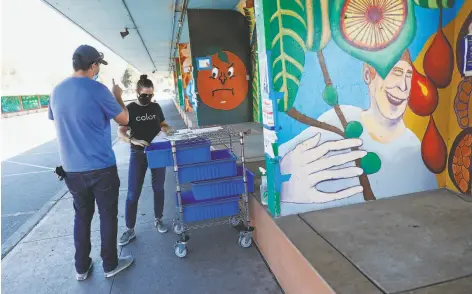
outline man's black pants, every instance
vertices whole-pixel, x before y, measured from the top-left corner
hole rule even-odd
[[[91,242],[90,238],[91,232],[91,224],[95,209],[95,200],[97,204],[100,216],[101,252],[104,271],[109,272],[116,268],[118,259],[117,254],[117,226],[118,202],[120,182],[116,166],[104,169],[85,172],[71,173],[66,173],[65,181],[70,192],[73,196],[75,215],[74,225],[75,261],[75,265],[77,273],[84,273],[88,270],[90,263]]]

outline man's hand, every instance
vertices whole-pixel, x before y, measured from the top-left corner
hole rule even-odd
[[[149,143],[144,140],[140,140],[133,138],[130,141],[130,143],[136,146],[145,147],[149,146]]]
[[[112,92],[115,97],[116,98],[121,100],[123,91],[119,86],[120,85],[115,84],[115,80],[113,78],[112,81],[113,85]]]
[[[282,183],[281,201],[291,203],[323,203],[335,200],[346,198],[362,192],[363,188],[358,184],[353,184],[349,179],[360,176],[364,171],[360,168],[355,166],[355,161],[364,157],[368,153],[362,150],[352,151],[351,148],[362,146],[362,141],[359,139],[341,139],[337,141],[328,141],[320,144],[321,134],[313,127],[313,134],[306,140],[301,142],[291,151],[284,156],[281,162],[281,174],[291,174],[289,181]],[[329,181],[335,181],[339,186],[335,192],[327,192],[321,191],[317,188],[318,184]],[[339,181],[345,181],[344,184]]]
[[[112,79],[113,86],[112,93],[114,96],[117,102],[121,107],[123,111],[114,118],[114,119],[120,126],[128,125],[129,121],[129,113],[122,99],[122,96],[123,90],[116,84],[114,79]]]

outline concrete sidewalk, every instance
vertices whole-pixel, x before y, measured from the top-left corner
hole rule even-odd
[[[100,241],[98,212],[92,223],[92,257],[94,261],[94,270],[88,280],[80,283],[75,280],[75,272],[73,264],[74,249],[73,232],[73,211],[71,195],[67,194],[57,203],[40,223],[2,260],[2,293],[174,293],[281,293],[280,289],[255,246],[245,249],[238,247],[238,232],[230,226],[224,226],[198,230],[190,232],[191,239],[188,245],[188,256],[184,259],[177,258],[174,254],[173,244],[177,238],[170,230],[168,234],[159,234],[153,226],[153,205],[150,175],[146,178],[139,206],[136,229],[137,239],[119,251],[121,255],[133,254],[136,259],[135,264],[128,270],[111,279],[104,278],[99,251]],[[124,209],[126,196],[129,155],[129,147],[125,144],[119,143],[114,146],[121,182],[119,213],[119,236],[125,228]],[[171,224],[175,209],[174,195],[175,191],[174,179],[172,170],[168,168],[166,184],[165,222]],[[183,123],[172,103],[160,102],[168,121],[178,128],[184,128]]]

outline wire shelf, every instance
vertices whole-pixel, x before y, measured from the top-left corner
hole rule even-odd
[[[183,221],[183,212],[180,193],[178,193],[178,202],[179,212],[176,212],[176,216],[174,220],[174,233],[181,234],[180,239],[177,243],[175,252],[178,257],[182,257],[186,255],[185,249],[188,239],[187,232],[194,230],[229,224],[236,226],[243,225],[239,235],[239,245],[245,249],[251,245],[252,228],[250,224],[248,204],[248,187],[245,185],[245,193],[240,196],[239,205],[239,213],[230,217],[218,218],[195,222],[187,223]],[[243,172],[245,169],[244,144],[244,137],[251,133],[251,129],[244,129],[231,126],[221,126],[202,129],[190,129],[178,131],[166,137],[166,139],[172,142],[172,149],[174,161],[174,172],[177,186],[177,191],[181,191],[179,179],[179,167],[175,162],[177,162],[176,151],[175,147],[178,141],[185,140],[187,144],[196,143],[204,139],[209,140],[212,146],[224,145],[228,147],[234,155],[232,146],[234,142],[239,142],[241,147],[240,150],[241,154],[237,157],[242,161]]]
[[[247,135],[251,133],[252,129],[242,128],[237,128],[230,126],[223,126],[219,127],[216,127],[200,129],[190,129],[182,130],[178,131],[173,134],[165,137],[171,141],[183,140],[187,140],[191,141],[203,138],[213,141],[213,140],[222,142],[226,143],[235,142],[239,141],[240,133]],[[226,142],[221,140],[229,140]]]
[[[186,225],[185,230],[186,232],[200,229],[213,227],[217,226],[228,225],[232,224],[233,220],[233,217],[239,220],[240,216],[239,215],[235,215],[235,216],[228,218],[227,217],[223,219],[214,219],[210,221],[197,222]]]

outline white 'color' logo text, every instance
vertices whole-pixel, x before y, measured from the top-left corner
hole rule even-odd
[[[141,121],[154,120],[156,119],[156,115],[148,115],[146,112],[146,115],[142,116],[138,116],[136,117],[136,121]]]

